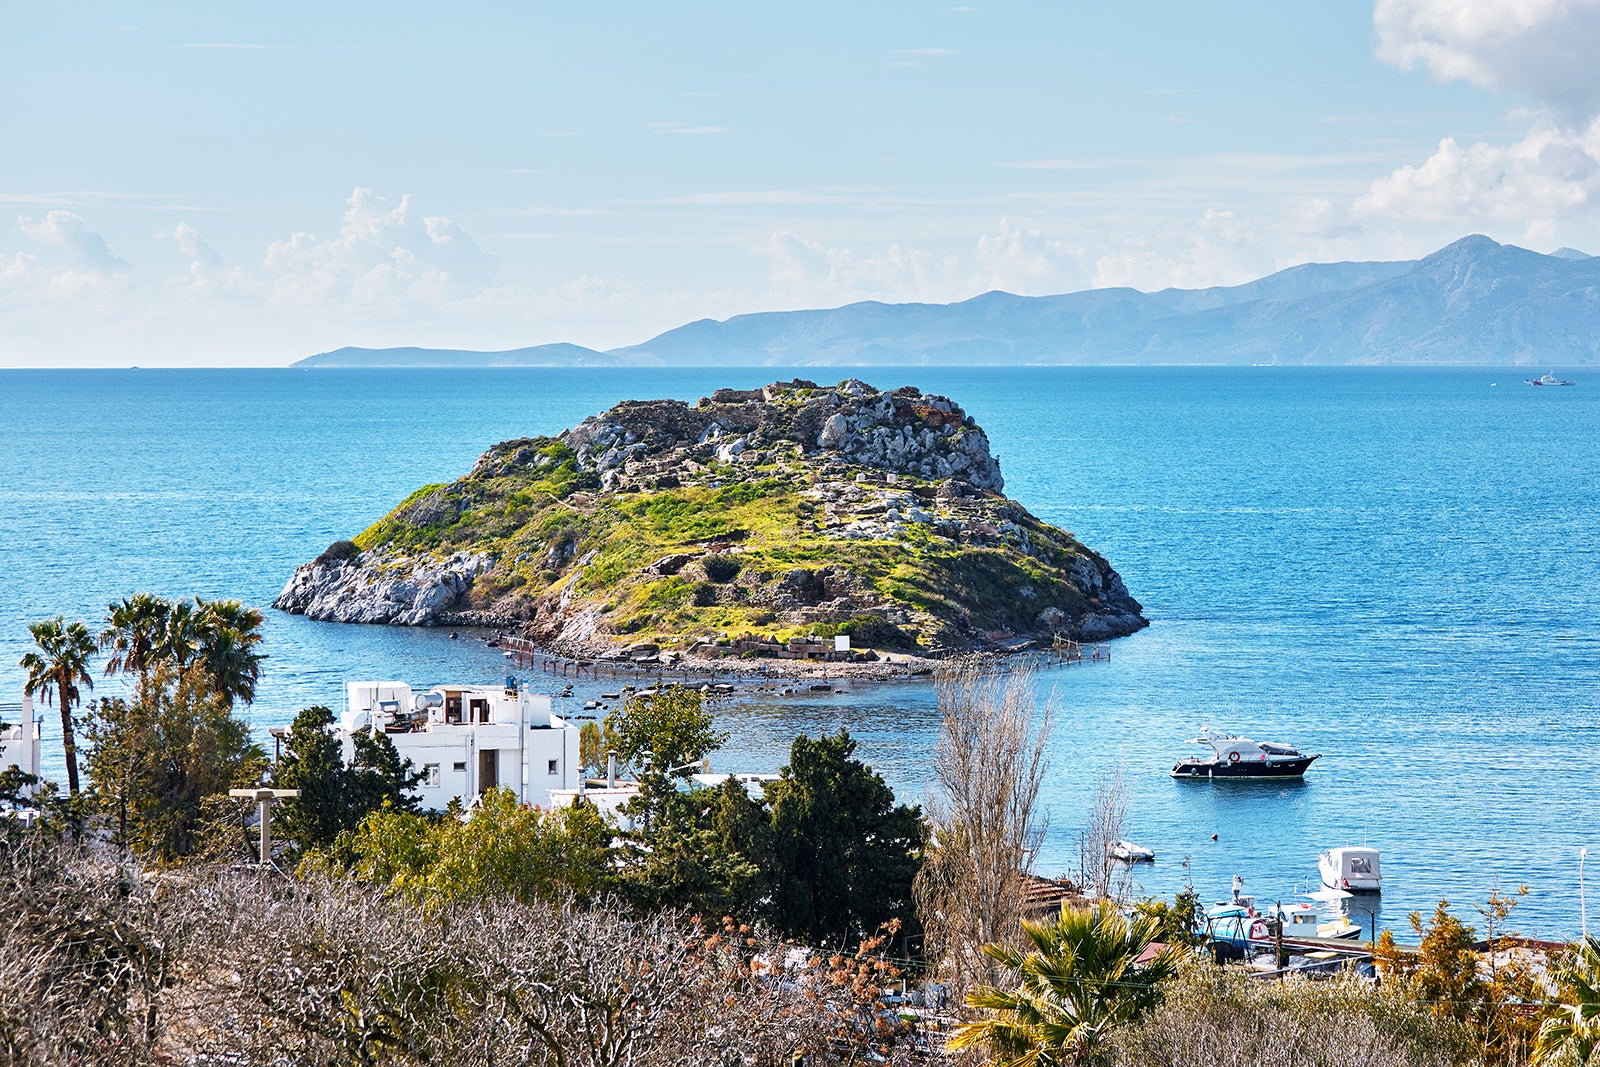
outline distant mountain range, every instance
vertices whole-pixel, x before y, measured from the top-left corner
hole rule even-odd
[[[831,309],[760,313],[692,322],[637,345],[602,352],[564,343],[500,352],[347,348],[301,359],[295,367],[619,366],[1149,364],[1580,364],[1600,362],[1600,259],[1565,247],[1548,256],[1473,234],[1417,261],[1303,264],[1239,286],[1146,293],[1130,288],[1099,289],[1055,296],[1027,297],[995,291],[953,304],[890,304],[868,301]]]

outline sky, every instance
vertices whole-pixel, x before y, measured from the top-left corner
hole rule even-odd
[[[1380,0],[1362,3],[1133,3],[709,2],[472,3],[0,3],[0,367],[275,365],[346,345],[498,349],[565,341],[602,349],[635,343],[693,319],[869,300],[948,302],[995,289],[1034,295],[1125,284],[1146,290],[1236,284],[1303,261],[1416,258],[1474,231],[1541,251],[1600,244],[1600,0]]]

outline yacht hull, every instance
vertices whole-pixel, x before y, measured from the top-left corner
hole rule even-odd
[[[1245,761],[1234,763],[1216,760],[1182,761],[1174,767],[1170,777],[1177,779],[1209,779],[1248,780],[1294,778],[1302,777],[1311,764],[1320,755],[1312,755],[1299,758],[1265,763]]]

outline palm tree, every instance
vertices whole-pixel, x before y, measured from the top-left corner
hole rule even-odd
[[[1588,1064],[1600,1046],[1600,938],[1589,936],[1572,946],[1570,960],[1554,974],[1560,997],[1548,1010],[1538,1033],[1530,1063],[1534,1065]]]
[[[157,657],[171,661],[180,672],[187,669],[195,659],[199,651],[201,618],[197,608],[201,602],[197,599],[193,605],[181,599],[171,604],[165,619],[165,625],[154,653]]]
[[[235,600],[202,601],[197,599],[195,605],[196,664],[205,672],[210,692],[228,709],[237,701],[252,703],[264,655],[256,650],[262,640],[259,629],[263,621],[262,613]]]
[[[63,733],[63,745],[67,766],[69,793],[75,797],[79,791],[77,753],[71,711],[80,701],[80,685],[92,689],[93,683],[88,671],[89,659],[96,649],[96,640],[82,622],[68,623],[59,615],[53,619],[32,624],[29,629],[40,651],[25,653],[19,664],[27,673],[25,692],[31,696],[37,694],[47,703],[54,699],[60,710]]]
[[[106,676],[117,674],[145,676],[164,643],[169,619],[173,606],[171,602],[147,593],[140,593],[109,606],[106,619],[107,624],[99,638],[100,648],[111,653],[104,670]]]
[[[1028,952],[1011,946],[988,944],[983,952],[1016,974],[1016,989],[983,986],[967,997],[967,1003],[988,1013],[988,1017],[960,1028],[951,1041],[952,1050],[985,1045],[998,1067],[1054,1067],[1087,1061],[1110,1029],[1135,1020],[1158,1003],[1160,983],[1174,972],[1177,959],[1165,950],[1143,965],[1136,963],[1156,937],[1159,928],[1154,918],[1126,919],[1107,901],[1092,909],[1076,910],[1064,905],[1058,919],[1047,923],[1023,922],[1023,933],[1032,946]]]

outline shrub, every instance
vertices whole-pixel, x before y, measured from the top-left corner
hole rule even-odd
[[[1269,983],[1197,962],[1164,985],[1165,1003],[1142,1023],[1115,1037],[1108,1067],[1208,1067],[1245,1063],[1270,1066],[1294,1064],[1298,1067],[1448,1067],[1472,1060],[1470,1038],[1456,1021],[1432,1016],[1426,1007],[1350,976],[1314,982],[1296,977]]]
[[[691,601],[694,607],[708,607],[716,605],[719,601],[717,587],[708,582],[702,582],[695,585],[692,590]]]
[[[359,554],[360,550],[351,540],[338,540],[329,545],[316,559],[316,563],[323,564],[341,563],[352,559]]]
[[[739,573],[742,568],[742,564],[738,559],[726,554],[713,553],[703,557],[702,566],[708,579],[712,582],[720,584],[732,581]]]

